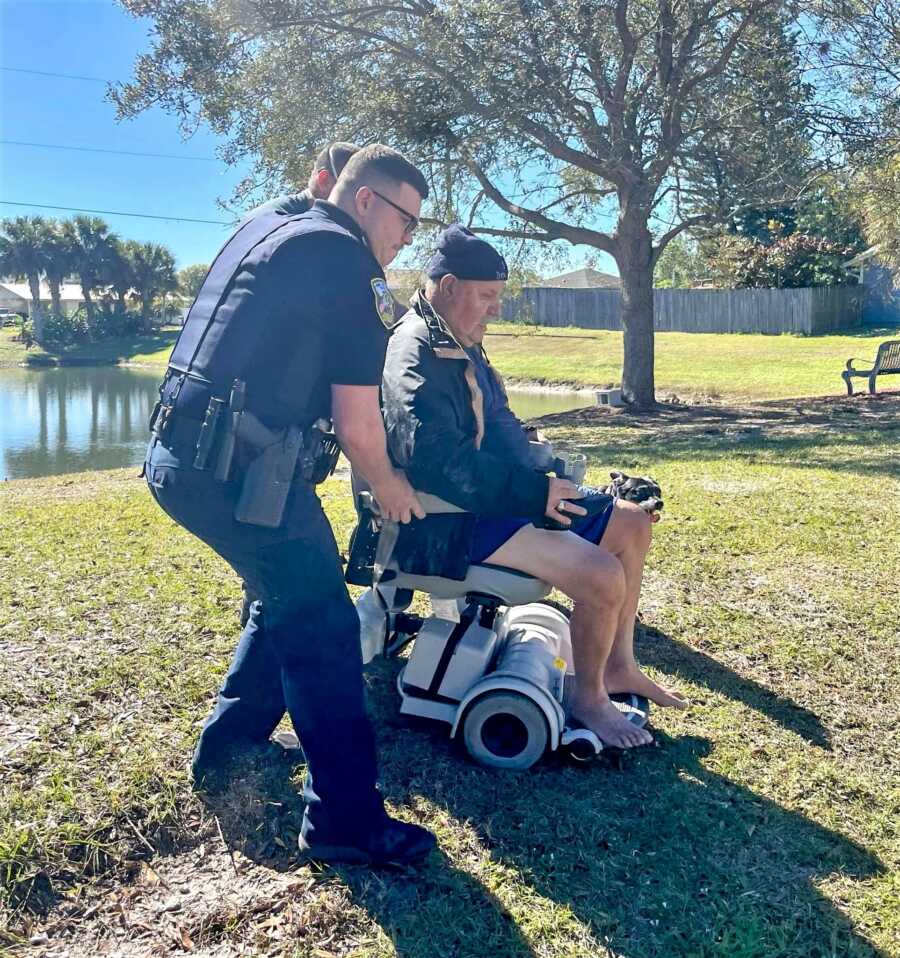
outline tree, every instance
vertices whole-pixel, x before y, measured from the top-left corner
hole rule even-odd
[[[0,238],[0,274],[27,281],[32,299],[31,317],[33,338],[40,343],[44,337],[44,318],[40,295],[40,280],[46,266],[47,256],[47,239],[50,228],[46,220],[39,216],[9,218],[3,221],[3,234]]]
[[[152,332],[151,308],[154,298],[164,293],[174,291],[177,287],[178,283],[175,271],[175,261],[170,251],[158,244],[129,241],[124,245],[129,262],[135,291],[140,302],[143,328],[146,333]]]
[[[49,220],[44,240],[44,270],[51,298],[53,316],[58,320],[62,317],[61,294],[61,286],[73,268],[74,256],[70,238],[58,220]]]
[[[684,233],[670,242],[656,262],[654,275],[656,288],[691,288],[709,275],[709,267],[696,241]]]
[[[231,132],[230,158],[256,157],[258,174],[296,181],[321,144],[333,139],[388,140],[426,166],[434,189],[432,219],[443,224],[459,217],[487,236],[584,245],[613,256],[623,283],[624,362],[622,382],[625,401],[641,407],[654,403],[652,278],[656,262],[667,244],[685,228],[720,218],[736,201],[758,201],[793,188],[810,151],[796,148],[803,139],[808,88],[801,83],[786,4],[777,0],[653,0],[451,0],[366,0],[344,5],[328,0],[245,0],[241,3],[198,4],[193,0],[121,0],[133,13],[155,19],[155,47],[137,62],[134,81],[111,92],[123,117],[160,103],[189,121],[195,111],[221,132]]]
[[[63,223],[63,233],[72,250],[72,268],[79,278],[87,314],[88,335],[92,337],[95,317],[95,306],[91,293],[107,285],[111,258],[115,255],[116,234],[110,232],[107,224],[101,218],[79,215]]]
[[[209,266],[204,264],[195,264],[184,268],[178,272],[178,290],[190,304],[195,299],[206,276]]]
[[[900,151],[882,163],[863,170],[857,178],[857,203],[864,225],[865,235],[870,245],[878,246],[879,258],[895,269],[900,269]]]
[[[855,251],[825,238],[796,233],[779,239],[767,245],[756,240],[734,235],[722,237],[718,250],[711,260],[712,270],[724,285],[731,287],[792,288],[855,284],[856,279],[846,271],[845,264]]]
[[[127,245],[117,238],[110,242],[105,259],[103,274],[103,278],[111,288],[116,298],[117,304],[116,308],[121,316],[127,312],[127,297],[135,285],[132,264]]]

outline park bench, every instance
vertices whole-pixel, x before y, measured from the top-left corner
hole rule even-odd
[[[847,361],[846,368],[841,374],[847,386],[848,395],[853,395],[852,377],[867,377],[869,382],[869,393],[875,395],[875,384],[877,376],[891,374],[900,374],[900,340],[882,342],[879,346],[877,354],[873,365],[867,369],[857,369],[853,367],[853,363],[859,361],[852,358]]]

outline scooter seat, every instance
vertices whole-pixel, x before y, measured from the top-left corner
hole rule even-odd
[[[552,589],[549,584],[520,571],[487,563],[470,565],[464,580],[455,580],[437,576],[419,575],[401,572],[391,563],[387,568],[382,581],[387,585],[427,593],[438,599],[451,599],[462,598],[471,593],[494,596],[500,600],[502,604],[510,606],[521,605],[539,600],[547,596]]]

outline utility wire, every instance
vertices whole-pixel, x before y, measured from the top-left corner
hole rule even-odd
[[[72,212],[78,212],[105,215],[110,215],[179,222],[228,226],[234,226],[234,221],[216,221],[201,219],[117,211],[99,210],[76,207],[56,206],[45,204],[0,200],[0,204],[36,208],[48,209]]]
[[[145,157],[211,162],[218,162],[217,158],[191,155],[162,154],[158,153],[75,146],[0,139],[0,144],[48,149],[65,150]]]
[[[7,72],[22,73],[49,77],[78,80],[102,83],[106,84],[112,82],[104,78],[68,74],[21,68],[2,66],[0,70]]]

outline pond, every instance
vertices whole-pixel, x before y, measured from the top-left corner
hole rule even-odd
[[[40,370],[21,368],[0,369],[0,481],[100,469],[140,466],[147,443],[147,421],[156,398],[161,370],[114,367],[68,367]],[[588,405],[592,400],[588,394],[573,392],[538,393],[509,390],[510,405],[519,417],[526,419]]]

